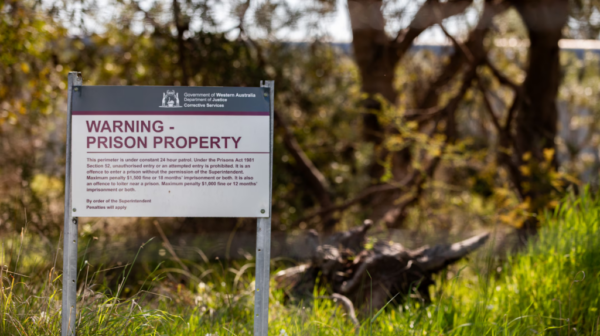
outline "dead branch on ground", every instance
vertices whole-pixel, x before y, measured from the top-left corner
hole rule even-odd
[[[475,236],[457,243],[432,246],[425,246],[411,251],[399,244],[386,241],[377,240],[370,249],[366,247],[366,233],[372,226],[372,221],[367,221],[361,226],[322,240],[315,230],[309,231],[306,238],[312,257],[308,263],[281,271],[275,277],[278,287],[283,288],[291,301],[299,301],[312,300],[315,285],[326,289],[330,296],[339,295],[349,300],[344,302],[345,306],[358,307],[360,312],[364,314],[378,310],[391,301],[395,304],[401,303],[408,297],[415,298],[426,304],[430,302],[429,286],[434,284],[433,275],[448,267],[483,245],[489,237],[488,233]]]

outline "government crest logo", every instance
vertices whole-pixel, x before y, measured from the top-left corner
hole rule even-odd
[[[163,92],[162,105],[158,107],[162,108],[181,108],[179,101],[178,95],[179,94],[174,91],[176,90],[167,90],[164,94]]]

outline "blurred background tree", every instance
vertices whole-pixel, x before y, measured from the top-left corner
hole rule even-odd
[[[0,186],[0,230],[12,230],[27,225],[47,237],[58,236],[61,229],[64,162],[66,72],[82,71],[85,85],[154,85],[255,86],[263,79],[274,79],[277,84],[273,220],[275,233],[291,233],[312,228],[327,232],[353,227],[369,217],[378,225],[379,233],[393,237],[398,229],[455,236],[499,223],[516,228],[523,238],[536,233],[538,213],[552,208],[567,188],[577,188],[581,181],[598,186],[598,110],[596,95],[600,89],[597,44],[579,40],[579,48],[570,39],[598,39],[597,1],[567,1],[451,0],[447,1],[359,0],[342,1],[240,0],[221,1],[199,0],[36,0],[0,1]],[[253,231],[255,222],[245,219],[187,219],[160,219],[170,234]],[[90,221],[82,227],[84,236],[128,231],[140,240],[153,233],[152,218],[129,221]],[[350,45],[335,43],[321,23],[341,10],[349,16],[353,41]],[[435,47],[423,47],[426,37],[436,32],[444,40]],[[303,32],[303,42],[292,42],[285,34]]]

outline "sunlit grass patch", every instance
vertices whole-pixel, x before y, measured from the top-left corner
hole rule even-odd
[[[586,192],[578,197],[571,196],[544,220],[538,237],[530,242],[525,249],[499,264],[482,251],[484,262],[466,261],[438,277],[438,285],[431,288],[433,303],[426,305],[413,298],[399,306],[390,305],[380,312],[371,316],[359,315],[360,327],[355,327],[341,307],[327,297],[328,293],[322,288],[315,288],[316,300],[286,305],[284,291],[272,289],[270,304],[270,335],[530,335],[534,334],[595,335],[600,321],[600,201]],[[253,262],[215,262],[195,264],[185,260],[156,266],[143,274],[131,274],[138,259],[137,255],[129,264],[121,267],[117,276],[108,282],[97,277],[110,266],[92,266],[85,260],[80,260],[77,325],[79,335],[251,335],[253,331]],[[54,335],[60,332],[61,275],[53,265],[59,255],[45,255],[29,245],[39,244],[28,233],[3,240],[0,254],[2,285],[0,292],[1,335]],[[125,290],[127,281],[135,283],[135,292]],[[139,248],[140,256],[146,253],[144,248]],[[273,263],[272,268],[277,271],[279,263]]]

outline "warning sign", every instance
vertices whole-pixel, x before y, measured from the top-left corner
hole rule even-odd
[[[87,217],[270,217],[270,172],[271,166],[270,101],[269,88],[181,87],[81,86],[72,95],[72,200],[73,216]]]

